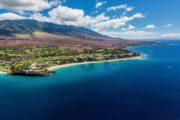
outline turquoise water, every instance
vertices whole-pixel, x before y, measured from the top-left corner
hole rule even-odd
[[[10,76],[0,75],[0,120],[179,120],[180,118],[180,42],[176,41],[170,41],[168,44],[136,47],[128,47],[130,49],[139,51],[145,55],[139,59],[132,60],[111,62],[92,64],[81,65],[57,69],[57,74],[47,77]]]

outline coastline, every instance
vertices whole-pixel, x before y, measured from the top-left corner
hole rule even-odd
[[[3,74],[3,75],[7,75],[7,72],[0,71],[0,75]]]
[[[137,59],[143,56],[141,55],[139,56],[128,58],[116,59],[110,60],[96,61],[88,62],[76,63],[64,64],[55,66],[47,68],[48,71],[53,71],[60,68],[70,67],[73,66],[86,64],[99,63],[111,62],[118,61],[132,60]]]
[[[64,64],[51,67],[47,68],[48,71],[53,71],[57,69],[68,67],[79,65],[88,64],[101,63],[112,62],[119,61],[132,60],[141,58],[143,55],[142,54],[139,56],[128,58],[117,59],[109,60],[98,61],[86,62],[76,63]],[[0,75],[7,75],[7,72],[0,71]]]

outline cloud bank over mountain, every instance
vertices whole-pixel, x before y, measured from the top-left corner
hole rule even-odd
[[[33,19],[42,22],[49,22],[58,24],[69,25],[80,26],[87,27],[99,32],[107,34],[107,33],[111,33],[110,35],[114,37],[117,36],[122,35],[122,32],[125,38],[129,38],[129,34],[124,34],[125,32],[130,34],[135,37],[132,38],[146,38],[144,37],[153,38],[158,36],[151,33],[155,33],[154,29],[158,29],[159,26],[155,25],[154,23],[150,23],[146,22],[146,26],[143,22],[144,27],[135,23],[142,24],[138,21],[145,21],[148,17],[145,13],[140,11],[134,6],[122,3],[116,2],[118,3],[112,5],[110,1],[94,1],[94,5],[92,8],[91,13],[86,11],[90,10],[85,8],[84,9],[78,6],[72,6],[67,4],[74,0],[5,0],[0,0],[0,20],[10,20],[29,19]],[[168,23],[160,26],[163,28],[170,29],[173,25],[173,23]],[[137,33],[138,37],[135,36],[134,33]],[[120,35],[114,35],[118,33]],[[158,35],[161,36],[161,34]],[[166,33],[161,33],[164,34]]]

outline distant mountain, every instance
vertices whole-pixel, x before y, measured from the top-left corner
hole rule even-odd
[[[3,37],[11,36],[12,37],[16,35],[17,34],[27,34],[31,35],[35,32],[37,31],[44,32],[52,34],[68,36],[88,38],[110,38],[110,37],[103,35],[91,30],[86,28],[73,26],[61,25],[45,22],[40,22],[33,20],[1,20],[0,23],[0,36]]]
[[[106,36],[91,30],[87,28],[73,26],[61,25],[45,22],[40,22],[33,20],[0,20],[0,47],[13,46],[30,46],[45,47],[49,47],[53,46],[71,48],[77,49],[82,48],[113,48],[126,47],[132,45],[150,44],[149,43],[149,42],[127,40],[119,38],[114,38]]]

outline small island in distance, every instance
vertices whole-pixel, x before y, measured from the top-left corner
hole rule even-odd
[[[4,21],[0,21],[0,31],[2,37],[0,39],[0,71],[6,72],[10,75],[18,75],[39,76],[43,76],[50,75],[55,72],[47,68],[67,64],[77,63],[92,62],[127,59],[137,57],[141,55],[138,52],[125,49],[128,46],[141,45],[148,44],[152,44],[152,42],[136,41],[126,40],[119,38],[113,38],[105,36],[86,28],[71,26],[62,25],[58,25],[50,23],[43,23],[32,20],[8,20]]]

